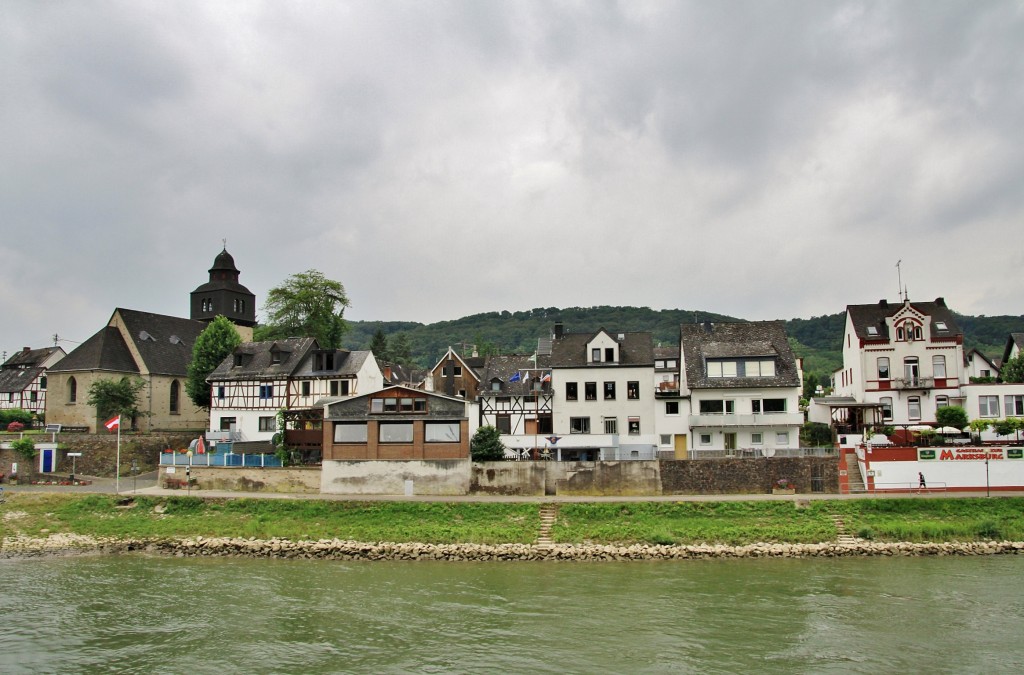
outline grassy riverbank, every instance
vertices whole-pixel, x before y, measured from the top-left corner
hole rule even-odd
[[[207,500],[187,497],[138,497],[126,503],[112,495],[77,495],[27,492],[10,494],[0,510],[0,536],[45,536],[52,533],[128,538],[227,537],[279,538],[294,540],[342,539],[371,542],[476,543],[487,544],[535,542],[540,528],[539,505],[527,503],[364,502],[252,499]],[[838,536],[832,516],[839,516],[846,522],[846,532],[873,541],[937,542],[991,540],[1024,541],[1024,498],[999,498],[995,499],[874,499],[815,501],[798,510],[791,501],[699,502],[562,503],[551,534],[554,542],[574,544],[644,543],[649,544],[684,544],[715,543],[739,545],[761,542],[813,543],[833,540]]]

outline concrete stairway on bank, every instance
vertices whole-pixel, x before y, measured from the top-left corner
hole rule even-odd
[[[854,544],[859,540],[855,537],[847,532],[844,520],[841,516],[832,513],[830,516],[835,526],[837,533],[837,542],[842,545],[850,545]]]
[[[540,510],[540,531],[537,540],[537,546],[550,547],[554,545],[551,535],[551,529],[557,518],[557,514],[558,508],[556,504],[543,504]]]

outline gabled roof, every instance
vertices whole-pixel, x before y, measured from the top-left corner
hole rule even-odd
[[[139,373],[140,370],[118,328],[107,325],[73,350],[63,359],[49,370],[52,373],[95,370],[126,373]]]
[[[964,365],[967,366],[972,356],[976,356],[991,366],[993,370],[998,372],[998,368],[993,360],[988,358],[985,354],[976,348],[972,348],[964,353]]]
[[[446,352],[430,371],[433,372],[444,365],[449,359],[449,357],[454,357],[457,362],[463,367],[465,376],[466,371],[474,378],[480,382],[480,373],[485,361],[484,357],[472,356],[474,357],[463,357],[450,346]]]
[[[497,378],[502,384],[501,394],[525,395],[533,392],[532,378],[541,376],[551,370],[548,366],[549,357],[545,355],[538,355],[535,364],[533,355],[512,354],[508,355],[495,355],[487,357],[481,372],[481,386],[478,394],[484,396],[495,393],[490,388],[490,383]],[[509,380],[518,373],[520,378],[515,383]]]
[[[181,376],[185,376],[192,357],[193,348],[197,338],[208,325],[200,321],[126,309],[117,309],[114,314],[119,314],[129,336],[141,356],[146,369],[150,374]]]
[[[208,376],[207,381],[234,381],[287,378],[297,371],[309,353],[317,347],[316,339],[309,337],[268,341],[250,342],[242,343],[217,366]],[[241,365],[235,366],[235,355],[243,356]],[[280,363],[274,363],[274,353],[280,354]]]
[[[384,378],[384,386],[401,385],[407,385],[416,388],[420,388],[428,372],[421,369],[415,369],[404,365],[384,362],[379,364]]]
[[[795,357],[790,347],[782,320],[781,321],[741,322],[686,324],[681,325],[680,340],[687,385],[690,389],[708,389],[754,387],[792,387],[801,385]],[[757,358],[773,357],[775,364],[775,377],[754,377],[710,378],[706,376],[705,359],[710,358],[740,358],[744,357]]]
[[[10,368],[6,367],[0,371],[0,393],[6,394],[22,392],[32,384],[39,375],[46,370],[40,367]]]
[[[342,350],[333,350],[335,357],[334,368],[330,370],[315,370],[315,354],[318,350],[318,346],[314,346],[302,364],[293,374],[299,378],[355,377],[369,358],[373,358],[373,353],[368,350],[358,350],[354,351]]]
[[[55,346],[35,349],[24,349],[14,354],[3,363],[3,369],[14,368],[26,368],[41,367],[55,352],[64,352],[61,347]]]
[[[895,315],[905,308],[905,303],[891,303],[883,300],[878,303],[866,305],[847,305],[847,311],[858,337],[867,340],[889,339],[888,328],[885,319]],[[911,308],[920,314],[930,317],[932,322],[931,330],[934,337],[954,337],[963,335],[952,311],[948,309],[943,298],[938,298],[933,302],[910,302]],[[936,328],[936,322],[945,322],[947,329],[943,331]],[[869,328],[874,328],[877,334],[869,332]]]
[[[1024,351],[1024,332],[1014,332],[1009,335],[1003,352],[1002,363],[1005,364],[1011,357],[1011,353],[1015,345],[1018,350]]]
[[[605,367],[614,366],[654,367],[654,347],[652,334],[648,332],[632,332],[622,333],[605,331],[603,328],[591,333],[566,333],[552,341],[551,368]],[[619,344],[619,361],[614,364],[601,363],[593,364],[588,363],[587,345],[601,333],[606,334]]]

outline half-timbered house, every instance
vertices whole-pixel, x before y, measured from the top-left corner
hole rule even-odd
[[[321,400],[343,398],[382,389],[383,378],[372,352],[322,349],[313,337],[242,343],[207,377],[211,387],[210,430],[206,436],[218,442],[250,444],[249,451],[257,445],[268,451],[273,437],[279,430],[279,412],[285,425],[286,444],[319,455],[322,413]]]
[[[47,369],[59,362],[66,354],[62,348],[56,346],[37,349],[26,347],[6,360],[0,368],[0,409],[21,409],[31,413],[38,418],[45,416],[45,404],[47,389]]]
[[[497,355],[487,357],[481,372],[481,382],[478,395],[479,425],[496,427],[502,435],[502,442],[506,447],[529,458],[538,458],[548,445],[543,439],[553,433],[550,355]]]

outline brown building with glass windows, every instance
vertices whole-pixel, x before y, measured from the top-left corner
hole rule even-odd
[[[393,386],[377,392],[329,403],[325,407],[323,449],[323,461],[380,460],[445,460],[469,458],[469,426],[466,400],[402,386]]]

